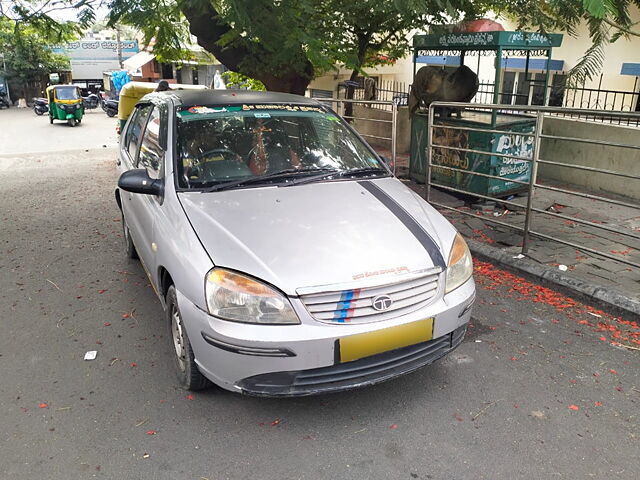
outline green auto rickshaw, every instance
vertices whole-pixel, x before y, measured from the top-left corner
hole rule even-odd
[[[60,120],[67,121],[70,126],[74,127],[81,122],[84,112],[83,99],[79,87],[72,85],[53,85],[46,88],[46,94],[49,104],[49,117],[51,125],[54,120]]]

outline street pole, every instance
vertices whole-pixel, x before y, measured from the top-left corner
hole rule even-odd
[[[121,44],[120,29],[119,25],[116,25],[116,36],[117,48],[118,62],[121,70],[123,68],[122,51]]]

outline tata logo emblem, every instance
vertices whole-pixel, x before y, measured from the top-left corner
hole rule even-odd
[[[372,307],[377,311],[384,311],[388,309],[392,305],[393,301],[390,296],[386,295],[380,295],[373,298],[372,303]]]

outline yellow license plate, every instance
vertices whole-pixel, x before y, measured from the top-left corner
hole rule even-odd
[[[355,360],[380,353],[428,341],[432,339],[433,331],[433,318],[426,319],[390,328],[350,336],[339,339],[339,357],[341,363]]]

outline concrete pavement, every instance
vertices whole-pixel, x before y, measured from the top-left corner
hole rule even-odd
[[[85,149],[113,147],[117,144],[118,138],[116,131],[117,119],[108,117],[100,108],[87,111],[80,125],[73,127],[58,121],[51,125],[47,115],[37,116],[32,109],[21,109],[13,108],[0,110],[0,155],[20,153],[30,153]]]

